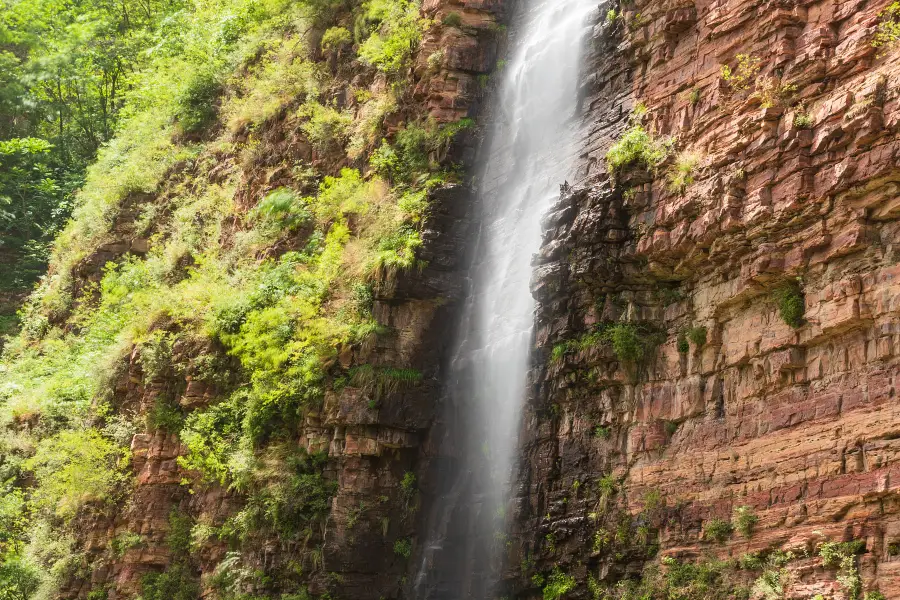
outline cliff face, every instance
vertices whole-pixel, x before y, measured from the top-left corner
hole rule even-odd
[[[896,386],[898,374],[898,172],[900,111],[896,51],[873,43],[891,15],[884,2],[716,2],[642,2],[620,6],[593,29],[592,50],[584,80],[582,171],[545,221],[544,244],[536,262],[533,291],[539,302],[534,359],[508,580],[526,598],[555,582],[581,595],[624,597],[636,589],[694,591],[692,597],[839,598],[900,597]],[[624,156],[620,139],[634,142]]]

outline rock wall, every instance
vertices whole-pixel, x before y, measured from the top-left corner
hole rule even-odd
[[[532,391],[523,428],[523,452],[506,579],[516,597],[538,597],[554,571],[574,577],[573,597],[619,597],[618,581],[639,579],[647,565],[663,563],[663,573],[680,563],[745,558],[732,564],[737,578],[759,598],[862,598],[864,593],[900,599],[900,505],[896,393],[900,367],[900,265],[897,254],[900,166],[900,71],[897,50],[872,45],[886,2],[716,0],[623,4],[595,27],[591,58],[584,76],[582,168],[575,188],[566,188],[545,223],[544,245],[535,259],[534,295],[538,299]],[[651,168],[633,162],[611,176],[605,158],[610,147],[637,123],[658,140],[671,139],[670,159]],[[773,556],[775,550],[793,552],[775,571],[776,596],[752,586],[766,570],[747,558]],[[627,322],[640,350],[625,359],[609,328]],[[821,556],[827,542],[858,542],[843,568]],[[791,297],[803,301],[803,323],[787,324],[778,310]],[[693,164],[687,184],[672,177],[686,163]],[[846,582],[855,570],[861,577],[861,590]]]

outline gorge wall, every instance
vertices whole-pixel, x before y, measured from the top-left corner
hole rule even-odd
[[[640,2],[622,5],[594,28],[592,59],[584,76],[582,172],[544,222],[544,246],[535,261],[534,293],[539,302],[532,379],[508,568],[508,584],[523,598],[563,589],[577,597],[692,597],[825,598],[900,597],[898,546],[897,416],[898,268],[898,65],[895,52],[872,44],[889,10],[884,2]],[[635,151],[616,164],[614,142],[648,133],[631,148],[645,148],[671,135],[664,163]],[[790,300],[802,303],[802,318],[790,323]]]

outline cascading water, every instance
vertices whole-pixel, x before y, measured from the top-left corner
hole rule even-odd
[[[589,13],[597,10],[597,0],[522,0],[516,48],[504,70],[496,102],[497,121],[490,135],[490,147],[479,192],[480,226],[470,284],[448,380],[442,455],[457,457],[453,466],[448,467],[429,519],[426,544],[415,586],[415,597],[445,600],[492,598],[505,528],[504,514],[525,389],[531,342],[534,302],[529,289],[532,255],[540,245],[540,220],[572,168],[574,128],[582,40]]]

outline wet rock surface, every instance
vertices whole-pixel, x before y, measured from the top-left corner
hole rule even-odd
[[[896,393],[900,375],[896,196],[900,159],[897,50],[874,49],[871,38],[885,2],[717,2],[625,4],[594,28],[592,54],[584,76],[582,168],[575,186],[563,190],[555,210],[544,220],[544,246],[536,257],[532,290],[538,302],[533,369],[508,564],[508,586],[516,597],[539,597],[543,575],[557,567],[577,578],[577,597],[590,597],[588,579],[610,587],[665,557],[696,561],[794,549],[799,558],[786,565],[791,577],[783,598],[853,597],[818,555],[822,541],[863,541],[857,563],[863,590],[900,598],[896,551],[899,533]],[[631,166],[610,176],[605,160],[608,149],[636,121],[655,136],[676,139],[671,157],[651,172]],[[640,360],[624,360],[608,340],[584,337],[619,322],[631,323],[651,345]],[[714,540],[709,525],[716,520],[731,524],[739,506],[758,518],[749,536],[733,531]],[[803,321],[790,326],[779,314],[780,289],[798,289],[803,307]],[[736,68],[741,53],[759,67],[744,90],[722,77],[721,64]],[[694,153],[693,181],[679,190],[670,183],[679,153]],[[630,116],[638,102],[648,110],[641,118]]]

